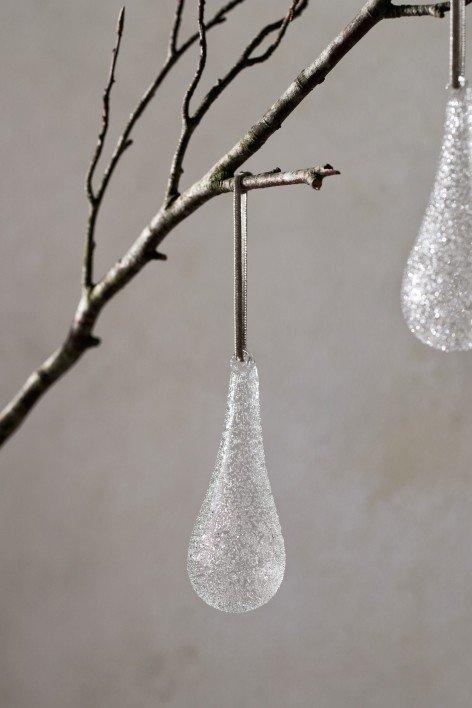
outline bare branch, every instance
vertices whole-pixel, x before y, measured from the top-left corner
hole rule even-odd
[[[178,60],[199,38],[199,33],[194,33],[181,45],[177,47],[177,43],[185,0],[177,0],[176,11],[170,37],[169,50],[165,63],[152,83],[145,92],[130,116],[118,140],[108,165],[105,170],[99,187],[91,203],[87,227],[86,247],[84,255],[83,282],[84,288],[89,290],[93,285],[93,253],[95,246],[94,235],[99,211],[110,180],[122,156],[133,143],[130,137],[132,130],[154,97],[161,84]],[[246,0],[232,0],[221,7],[206,25],[206,31],[226,21],[228,14]],[[93,165],[94,171],[102,151],[102,146]]]
[[[308,6],[309,0],[294,0],[286,16],[279,20],[265,26],[253,39],[247,46],[239,59],[223,78],[219,79],[209,91],[203,99],[196,113],[196,120],[200,122],[211,106],[236,77],[244,70],[250,67],[263,62],[270,58],[280,44],[287,30],[289,23],[294,19],[300,16]],[[265,51],[258,55],[254,55],[255,50],[259,48],[268,36],[278,30],[275,41],[270,44]]]
[[[244,191],[256,190],[273,187],[296,185],[297,184],[305,184],[316,190],[321,189],[324,178],[341,174],[338,170],[334,169],[330,164],[322,166],[317,166],[300,170],[283,172],[278,167],[274,170],[256,175],[248,174],[243,177],[241,181],[241,186]],[[215,193],[219,194],[234,191],[234,177],[214,185]]]
[[[174,20],[174,24],[171,32],[170,47],[174,48],[168,55],[165,63],[154,80],[147,89],[131,114],[119,138],[109,164],[105,171],[99,193],[102,198],[110,179],[122,155],[131,144],[130,137],[132,130],[154,97],[161,84],[178,60],[199,38],[199,33],[195,32],[181,45],[177,47],[176,43],[180,27],[182,9],[184,2],[179,2]],[[225,22],[229,13],[235,8],[246,0],[232,0],[219,9],[206,25],[207,32],[214,27]]]
[[[410,4],[402,5],[397,5],[391,4],[386,14],[386,18],[391,19],[406,17],[412,17],[429,16],[437,18],[443,18],[445,14],[450,11],[450,2],[439,2],[441,3],[414,5]],[[466,5],[470,4],[471,0],[466,0]]]
[[[248,45],[236,63],[223,78],[218,80],[206,95],[192,117],[190,116],[184,99],[184,112],[182,131],[173,159],[169,177],[166,195],[166,205],[170,206],[179,195],[179,187],[180,179],[183,173],[183,163],[188,146],[195,130],[211,106],[235,78],[245,69],[256,64],[261,63],[269,59],[279,46],[291,21],[296,17],[300,16],[307,6],[310,0],[292,0],[289,10],[285,17],[263,27]],[[253,54],[273,32],[278,32],[275,39],[260,56]]]
[[[112,88],[115,81],[115,72],[123,34],[125,17],[125,9],[123,6],[119,15],[116,34],[117,34],[116,44],[113,50],[111,63],[108,81],[103,94],[103,102],[102,125],[98,138],[96,147],[86,179],[86,190],[90,206],[90,211],[85,245],[84,250],[84,257],[82,277],[82,284],[86,289],[92,286],[93,268],[94,232],[94,225],[99,204],[97,197],[94,192],[93,181],[96,168],[101,156],[109,126],[110,112],[110,97]]]
[[[11,436],[44,393],[67,371],[73,366],[87,349],[94,348],[100,344],[100,340],[92,334],[92,329],[106,300],[95,296],[88,297],[85,293],[76,312],[73,324],[63,344],[39,367],[31,374],[21,389],[0,414],[0,446]],[[324,178],[341,174],[329,164],[322,167],[315,167],[289,172],[282,172],[278,169],[257,175],[246,175],[242,181],[242,187],[246,190],[261,189],[271,187],[305,184],[317,190],[321,188]],[[154,249],[142,255],[135,254],[134,271],[138,272],[147,261],[166,261],[168,256]],[[234,187],[234,177],[214,185],[213,196],[233,191]]]
[[[326,77],[349,51],[383,18],[389,4],[388,0],[368,0],[356,16],[337,36],[312,64],[305,68],[261,118],[210,170],[202,179],[202,183],[207,182],[211,184],[231,176],[253,155],[261,148],[264,144],[282,125],[285,120],[314,89],[324,81]]]
[[[0,444],[4,443],[18,428],[44,393],[79,360],[85,351],[98,343],[92,332],[99,315],[109,300],[138,274],[146,264],[158,257],[153,255],[167,235],[179,224],[206,202],[215,196],[231,189],[230,179],[236,170],[250,157],[255,154],[266,141],[314,88],[319,85],[341,60],[380,20],[390,16],[391,4],[388,0],[368,0],[357,15],[312,64],[305,69],[252,128],[198,181],[167,208],[165,203],[126,253],[91,290],[87,297],[83,296],[77,308],[71,328],[64,342],[28,379],[25,384],[0,415]],[[271,173],[271,177],[260,176],[256,179],[283,179],[276,173]]]

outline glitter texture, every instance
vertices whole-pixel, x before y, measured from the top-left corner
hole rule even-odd
[[[222,611],[239,613],[255,609],[269,601],[277,591],[283,579],[285,564],[284,542],[266,468],[260,413],[258,371],[253,359],[248,356],[244,362],[232,359],[225,427],[210,485],[193,529],[188,552],[188,571],[190,580],[197,594],[208,604]]]
[[[467,88],[453,89],[447,104],[444,137],[436,180],[417,240],[409,257],[403,282],[402,296],[404,317],[412,333],[423,342],[442,351],[472,350],[472,252],[471,147],[472,123],[471,90]]]

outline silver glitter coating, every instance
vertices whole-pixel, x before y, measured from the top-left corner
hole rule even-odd
[[[225,427],[210,485],[195,523],[189,545],[187,566],[190,580],[197,594],[208,604],[222,611],[240,613],[255,609],[269,601],[277,591],[283,579],[285,564],[284,542],[266,468],[260,413],[258,371],[253,359],[248,356],[244,362],[232,359]]]
[[[464,87],[451,91],[446,110],[445,131],[437,176],[419,234],[408,260],[402,286],[402,304],[404,317],[412,333],[424,343],[446,352],[472,349],[472,207],[471,190],[472,168],[471,164],[472,126],[471,89]]]

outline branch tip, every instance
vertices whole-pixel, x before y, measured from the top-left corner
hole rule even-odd
[[[101,339],[93,335],[90,335],[86,338],[85,343],[85,349],[97,347],[101,344]]]
[[[159,261],[166,261],[168,257],[167,256],[167,255],[157,251],[153,251],[149,256],[150,260]]]
[[[118,21],[117,32],[118,34],[122,34],[124,28],[125,16],[125,6],[122,6],[119,16]]]

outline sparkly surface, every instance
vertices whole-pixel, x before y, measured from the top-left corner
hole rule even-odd
[[[196,521],[190,541],[188,556],[188,573],[195,591],[208,604],[222,611],[240,613],[254,609],[268,602],[277,591],[283,579],[285,564],[284,542],[266,468],[260,414],[258,371],[253,359],[249,358],[244,362],[232,359],[225,427],[210,485]]]
[[[472,120],[471,89],[465,88],[451,91],[446,110],[445,132],[436,180],[417,240],[409,257],[403,282],[402,296],[404,317],[410,329],[422,342],[443,351],[472,350],[472,264],[471,133]]]

